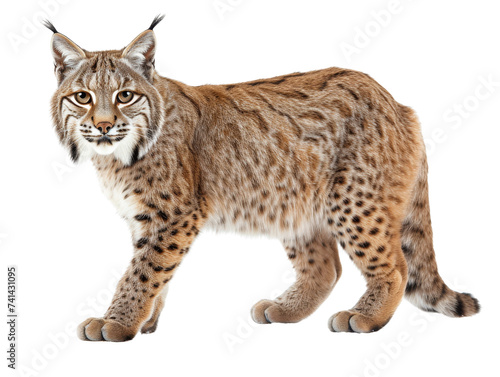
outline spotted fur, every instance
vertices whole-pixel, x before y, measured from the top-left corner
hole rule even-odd
[[[57,134],[76,162],[90,157],[95,167],[104,192],[130,226],[135,252],[129,267],[120,281],[110,307],[102,318],[89,318],[78,329],[80,339],[118,341],[131,340],[140,330],[145,333],[155,331],[168,285],[202,227],[265,235],[280,238],[297,273],[297,282],[275,300],[261,300],[252,309],[252,316],[257,323],[296,322],[310,315],[326,298],[342,274],[336,243],[346,251],[367,280],[367,291],[352,309],[339,312],[329,319],[331,331],[369,332],[378,330],[388,322],[404,295],[419,308],[457,317],[471,315],[479,311],[479,304],[472,296],[451,291],[438,274],[434,255],[427,188],[427,165],[419,123],[413,111],[395,101],[387,91],[366,74],[346,69],[333,68],[229,85],[207,85],[194,87],[160,76],[153,67],[156,45],[152,29],[161,19],[155,19],[151,26],[122,50],[88,52],[48,25],[54,33],[52,44],[58,88],[52,98],[52,112]],[[118,93],[133,93],[133,102],[121,104]],[[80,104],[74,93],[82,93],[81,98],[92,98],[88,104]]]

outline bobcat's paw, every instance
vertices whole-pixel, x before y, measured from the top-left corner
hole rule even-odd
[[[381,323],[374,318],[368,316],[363,314],[356,311],[351,310],[349,311],[342,311],[335,314],[329,319],[328,324],[331,331],[336,332],[345,332],[366,333],[378,331],[380,329],[388,322],[384,321]]]
[[[305,317],[302,313],[294,309],[293,306],[288,307],[287,305],[270,300],[261,300],[252,307],[251,312],[252,319],[257,323],[261,324],[274,323],[293,323],[298,322]]]
[[[81,340],[90,341],[107,341],[118,342],[127,341],[133,339],[137,332],[136,330],[125,326],[115,320],[99,318],[90,318],[78,325],[77,334]]]
[[[251,312],[252,319],[257,323],[262,324],[266,324],[271,323],[273,322],[269,319],[268,319],[265,313],[266,309],[275,304],[272,300],[261,300],[252,307]]]
[[[142,326],[141,331],[142,334],[149,334],[155,332],[157,328],[158,324],[158,317],[154,318],[149,320]]]

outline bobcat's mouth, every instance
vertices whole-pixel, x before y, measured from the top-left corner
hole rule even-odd
[[[96,140],[98,146],[102,143],[106,143],[112,145],[113,143],[111,138],[105,135]]]
[[[98,146],[102,144],[106,144],[113,145],[113,143],[116,143],[122,140],[124,137],[123,135],[115,136],[110,136],[106,135],[100,136],[90,136],[86,135],[85,138],[88,142],[93,143],[95,142]]]

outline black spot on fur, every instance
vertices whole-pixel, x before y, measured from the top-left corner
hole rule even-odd
[[[168,272],[169,271],[173,270],[177,265],[178,264],[173,264],[172,266],[166,267],[165,266],[164,271]]]
[[[406,286],[405,291],[406,294],[410,294],[416,291],[418,287],[418,286],[415,282],[411,282],[409,281]]]
[[[345,177],[343,176],[339,176],[335,177],[333,184],[334,183],[335,184],[344,184],[345,182]]]
[[[136,244],[136,247],[140,249],[141,248],[148,243],[148,238],[142,238],[138,240]]]
[[[131,158],[130,165],[134,165],[139,159],[139,146],[137,145],[134,149]]]
[[[153,246],[153,250],[154,250],[159,253],[163,253],[164,251],[160,246],[156,245]]]
[[[169,219],[169,218],[168,214],[167,214],[162,211],[158,211],[158,215],[164,220],[168,221]]]
[[[405,255],[409,255],[413,253],[413,249],[408,245],[404,244],[402,246],[402,250]]]
[[[457,317],[463,317],[465,314],[465,309],[463,301],[460,295],[460,294],[457,293],[456,297],[456,301],[455,306],[453,309],[453,314]]]
[[[79,153],[77,147],[75,143],[72,143],[70,148],[70,152],[71,158],[73,162],[77,162],[79,157]]]

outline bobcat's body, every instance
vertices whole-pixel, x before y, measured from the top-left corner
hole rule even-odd
[[[92,53],[82,50],[57,32],[54,38],[56,65],[60,86],[53,100],[53,112],[61,141],[68,146],[75,161],[88,154],[96,166],[104,191],[130,225],[135,247],[135,255],[104,318],[87,320],[78,328],[81,339],[118,341],[130,339],[140,330],[150,332],[155,330],[170,279],[202,227],[266,235],[281,239],[297,272],[297,282],[277,299],[260,301],[252,308],[252,316],[258,323],[299,321],[313,312],[329,294],[342,273],[336,243],[340,243],[367,279],[367,291],[353,309],[338,313],[330,319],[329,326],[334,331],[371,332],[384,326],[393,314],[405,292],[408,299],[424,310],[441,312],[451,316],[472,315],[480,309],[476,299],[449,289],[439,276],[434,256],[427,190],[427,165],[419,124],[412,110],[399,104],[374,80],[362,73],[334,68],[232,85],[210,85],[193,87],[159,76],[154,69],[154,38],[151,30],[146,30],[124,50]],[[127,106],[112,97],[124,91],[141,97]],[[90,92],[91,102],[80,106],[74,93]]]

